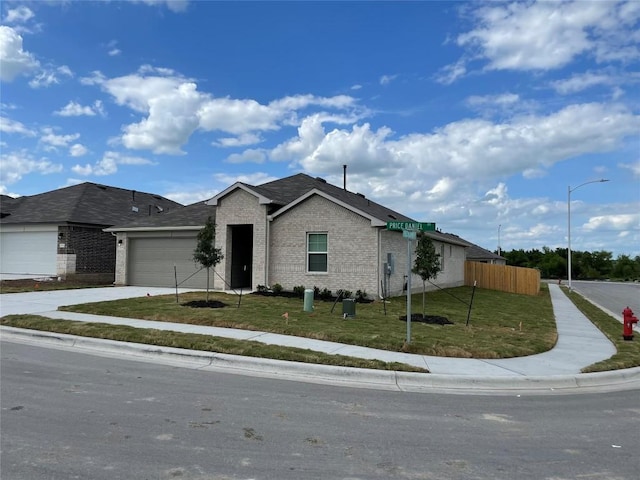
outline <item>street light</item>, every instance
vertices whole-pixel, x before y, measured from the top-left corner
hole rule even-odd
[[[571,193],[581,187],[588,184],[597,183],[608,182],[608,179],[601,179],[597,180],[589,181],[579,185],[572,189],[569,185],[568,188],[568,287],[570,292],[572,289],[572,265],[571,242],[571,208],[570,204],[571,200]]]

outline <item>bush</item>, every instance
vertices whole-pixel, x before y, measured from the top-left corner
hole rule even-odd
[[[297,297],[302,298],[304,297],[304,293],[305,289],[304,285],[299,285],[301,286],[294,286],[293,288],[293,292]]]
[[[314,291],[314,298],[319,298],[320,296],[320,288],[316,286],[315,285],[313,289]]]
[[[351,297],[353,293],[352,291],[344,289],[345,290],[341,290],[341,292],[342,298],[347,299]]]
[[[356,302],[363,303],[367,301],[367,294],[365,290],[360,290],[360,289],[356,291]]]
[[[256,287],[256,291],[259,293],[263,294],[268,292],[268,287],[264,285],[259,285]]]
[[[272,287],[271,289],[275,295],[278,295],[282,293],[283,289],[282,285],[278,283],[275,283]]]
[[[332,292],[325,287],[319,294],[319,298],[322,300],[330,300],[332,297]]]

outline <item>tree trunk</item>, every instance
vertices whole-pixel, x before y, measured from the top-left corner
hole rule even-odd
[[[424,280],[423,281],[423,299],[422,297],[423,303],[423,317],[424,319],[426,315],[425,304],[425,300],[426,284]]]
[[[210,275],[209,268],[206,269],[207,273],[207,281],[206,298],[207,303],[209,300],[209,281]]]

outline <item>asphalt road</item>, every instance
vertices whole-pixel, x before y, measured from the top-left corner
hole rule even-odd
[[[640,314],[640,283],[604,282],[572,281],[572,288],[605,309],[622,321],[622,311],[628,305],[638,317]]]
[[[638,391],[578,395],[512,396],[476,396],[402,393],[334,387],[207,372],[97,356],[2,341],[1,346],[1,447],[0,478],[16,480],[96,479],[184,480],[389,479],[544,479],[637,480],[640,471]]]

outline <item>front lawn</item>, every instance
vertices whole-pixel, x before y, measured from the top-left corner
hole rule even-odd
[[[235,296],[212,291],[209,299],[225,303],[225,308],[192,308],[184,305],[192,301],[205,300],[205,292],[181,293],[177,301],[174,295],[156,296],[70,306],[60,309],[76,312],[162,321],[263,331],[324,340],[388,350],[439,356],[474,358],[507,358],[541,353],[554,347],[557,337],[552,307],[547,286],[542,284],[540,295],[534,296],[519,295],[480,289],[476,290],[469,326],[466,326],[468,308],[467,304],[471,297],[471,287],[461,287],[428,293],[426,314],[445,317],[455,324],[443,326],[412,322],[411,344],[406,345],[406,323],[398,318],[406,313],[406,297],[395,297],[386,306],[380,301],[366,304],[356,303],[356,318],[343,319],[341,304],[337,303],[332,314],[333,303],[315,300],[313,312],[303,312],[303,299],[255,295]],[[412,299],[412,313],[422,313],[422,294],[415,294]]]

